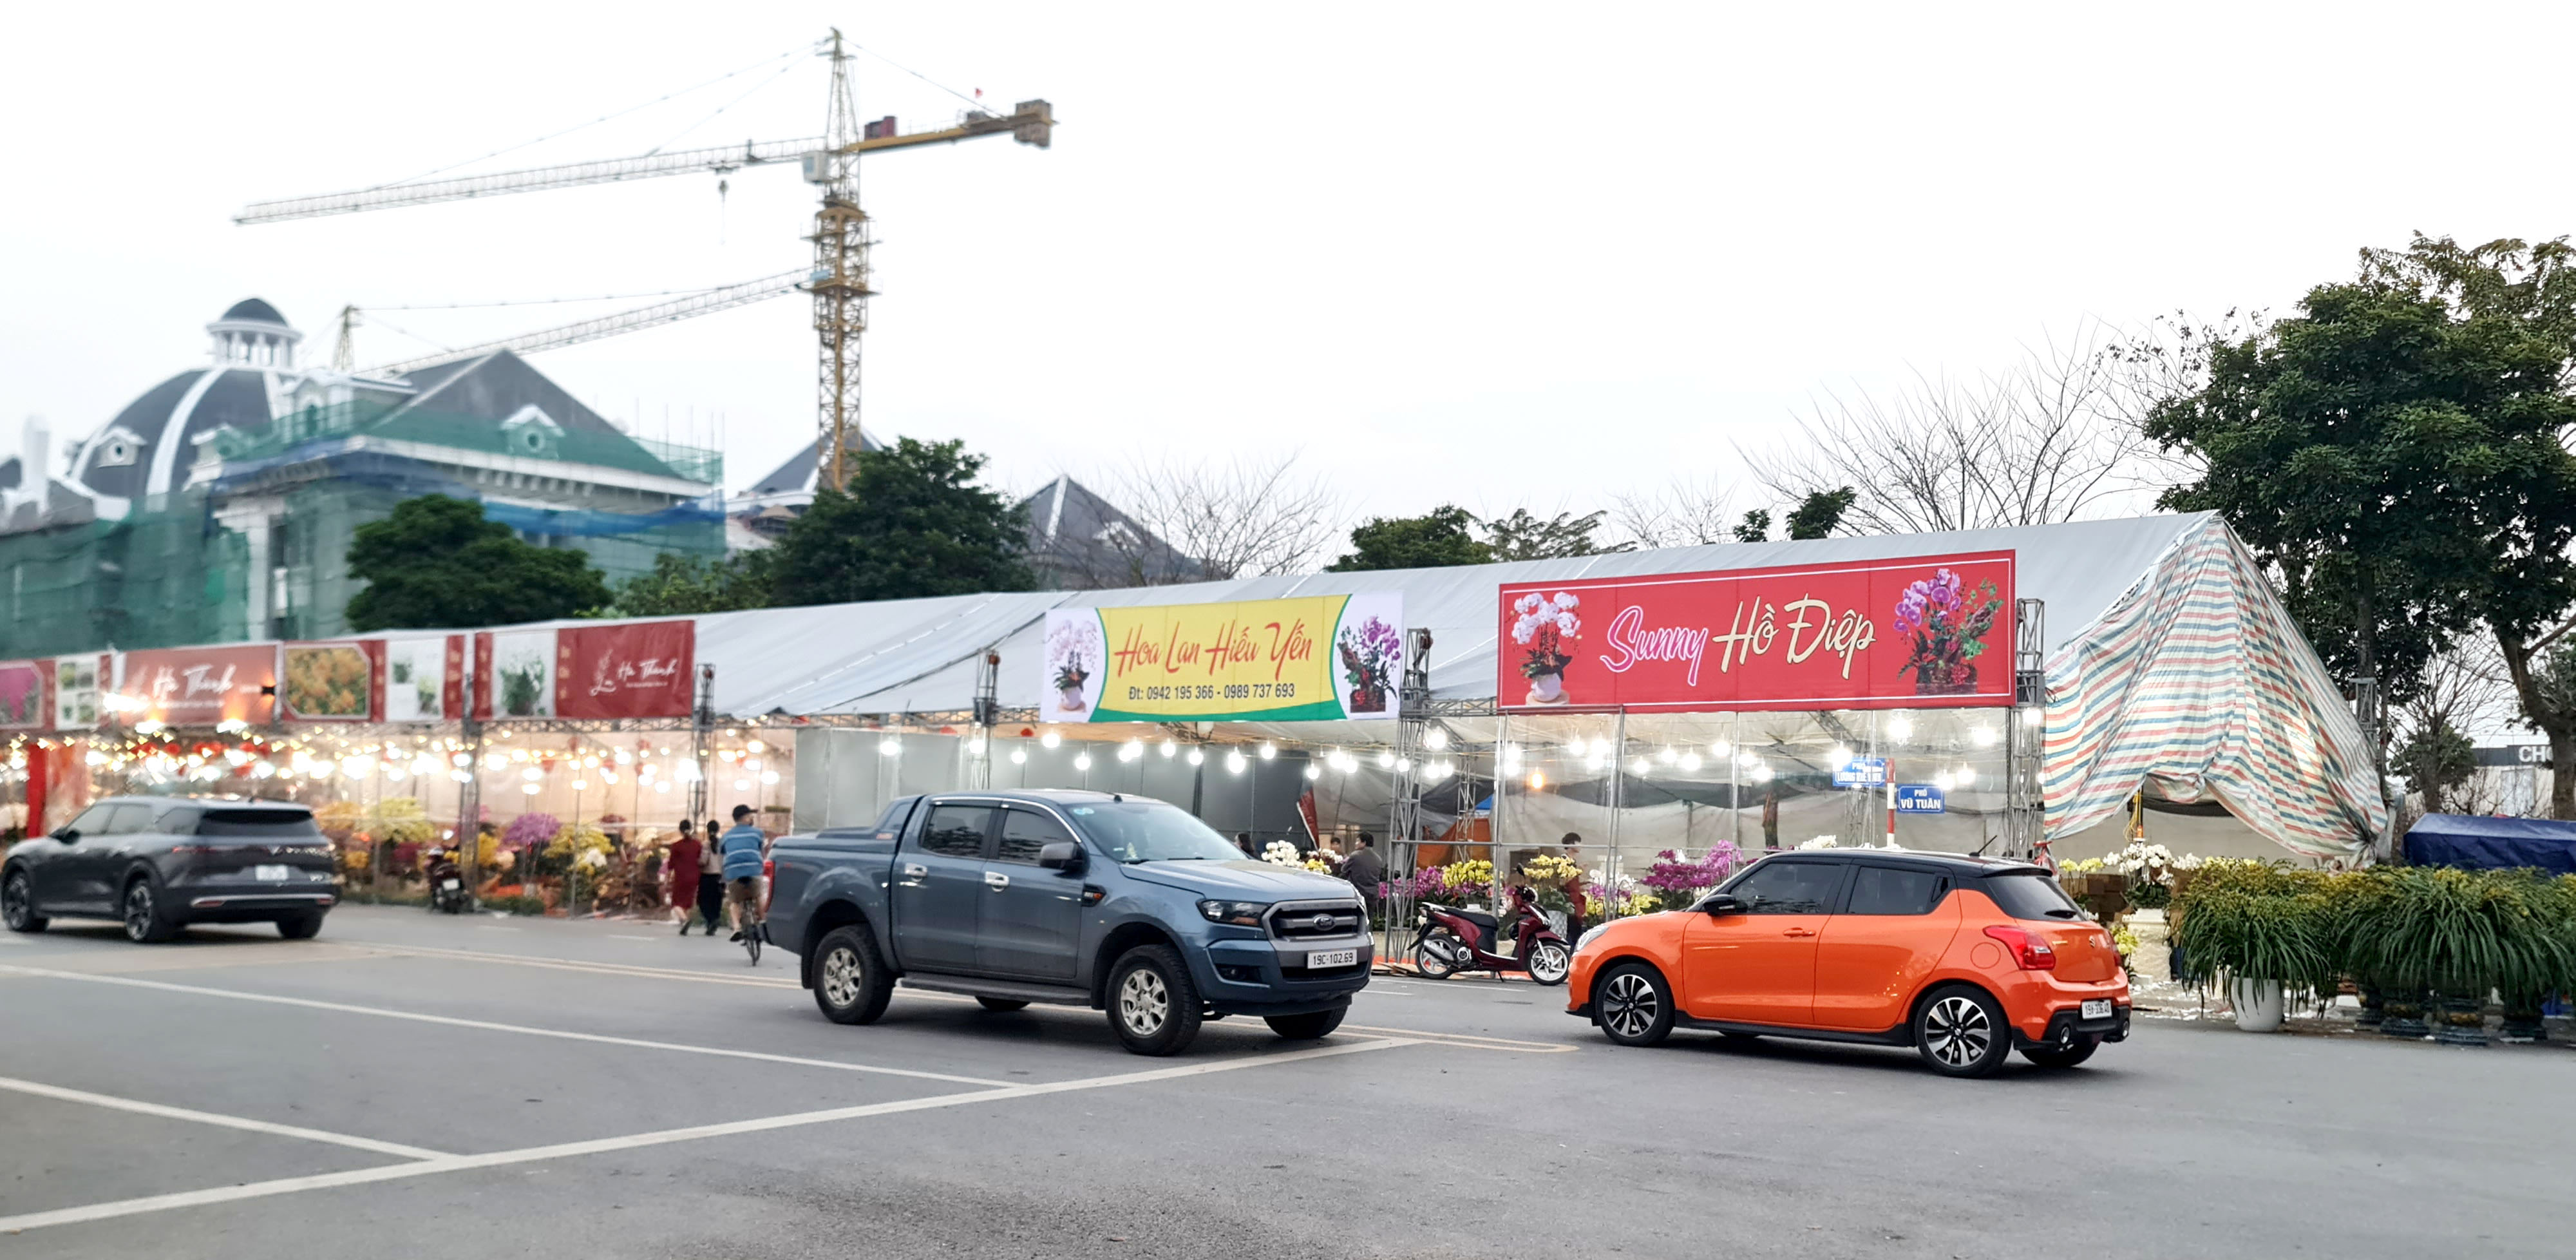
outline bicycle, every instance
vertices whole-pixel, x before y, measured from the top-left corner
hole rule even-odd
[[[757,967],[767,932],[766,922],[764,921],[752,925],[742,933],[742,941],[749,957],[750,965]]]

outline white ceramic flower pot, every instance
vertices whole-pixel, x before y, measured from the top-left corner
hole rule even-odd
[[[1542,702],[1553,703],[1562,699],[1562,681],[1561,674],[1550,673],[1537,676],[1533,681],[1532,694]]]
[[[1061,688],[1059,692],[1059,710],[1066,712],[1078,712],[1084,707],[1082,690],[1076,686],[1071,688]]]
[[[2265,1033],[2278,1031],[2283,1025],[2285,1012],[2285,997],[2282,984],[2279,980],[2235,978],[2230,983],[2230,998],[2235,1010],[2237,1026],[2243,1031]]]

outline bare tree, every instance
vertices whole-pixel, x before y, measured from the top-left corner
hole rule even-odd
[[[1828,394],[1800,419],[1797,439],[1770,453],[1744,455],[1755,481],[1775,500],[1796,503],[1818,492],[1854,486],[1859,494],[1841,519],[1848,533],[1907,533],[2051,523],[2144,508],[2151,502],[2144,473],[2153,449],[2139,432],[2141,375],[2099,325],[2086,325],[2070,341],[2050,341],[2007,369],[1971,380],[1918,376],[1914,385],[1894,394]]]
[[[1116,476],[1114,497],[1135,528],[1111,531],[1099,542],[1129,580],[1145,585],[1306,572],[1315,569],[1338,536],[1343,514],[1339,498],[1322,476],[1301,473],[1295,452],[1272,459],[1240,457],[1216,460],[1140,455]]]
[[[1648,494],[1622,494],[1607,511],[1606,526],[1642,548],[1680,547],[1737,541],[1733,530],[1741,522],[1735,510],[1736,486],[1711,476],[1703,480],[1677,478],[1661,491]]]

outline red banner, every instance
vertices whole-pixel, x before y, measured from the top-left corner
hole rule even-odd
[[[349,640],[332,642],[290,643],[283,647],[279,701],[286,721],[379,722],[386,718],[386,644],[379,640]]]
[[[1521,712],[1607,708],[1649,711],[1706,711],[2004,706],[2012,702],[2015,586],[2014,552],[1992,552],[1681,575],[1653,575],[1501,587],[1498,694],[1503,708]]]
[[[556,717],[584,719],[633,718],[685,718],[691,713],[694,683],[694,621],[676,621],[558,629],[554,677]]]
[[[211,726],[230,719],[262,726],[271,722],[276,711],[276,643],[246,645],[133,651],[122,654],[121,671],[111,705],[125,724],[152,719],[175,726]]]
[[[54,665],[50,659],[0,661],[0,730],[48,730],[54,721],[52,690]]]

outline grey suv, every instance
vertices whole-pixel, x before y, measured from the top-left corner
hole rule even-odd
[[[103,799],[49,835],[21,840],[0,859],[0,922],[13,932],[41,932],[55,916],[121,919],[129,940],[163,942],[191,923],[274,922],[283,937],[302,940],[316,935],[337,896],[331,848],[305,805],[271,801],[140,797]]]

